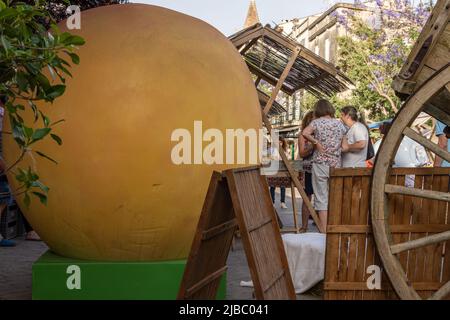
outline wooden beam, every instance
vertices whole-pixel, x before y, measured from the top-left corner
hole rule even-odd
[[[258,77],[260,77],[264,80],[270,84],[275,87],[277,85],[278,81],[275,77],[269,74],[263,70],[258,68],[251,64],[247,63],[247,65],[251,73],[252,73]],[[294,94],[293,88],[291,88],[283,84],[281,90],[286,93],[290,95]]]
[[[316,77],[307,81],[306,82],[301,84],[297,87],[296,86],[295,91],[302,89],[315,84],[319,81],[326,77],[328,74],[327,72],[323,71],[322,71],[319,76]]]
[[[280,90],[284,83],[284,82],[297,58],[300,51],[300,49],[296,48],[293,52],[282,74],[278,80],[278,82],[274,89],[272,91],[271,96],[265,107],[263,111],[265,115],[269,112]]]
[[[293,210],[293,216],[295,231],[295,233],[298,233],[299,231],[298,225],[297,208],[296,198],[295,187],[294,183],[291,180],[291,195]],[[304,227],[303,225],[302,227]]]
[[[450,231],[450,225],[444,224],[409,224],[407,225],[391,225],[390,228],[391,233],[395,234],[396,233],[437,233],[441,232]],[[372,227],[369,225],[327,225],[327,234],[335,234],[346,233],[361,234],[372,233]]]
[[[303,205],[306,205],[312,217],[318,228],[320,233],[325,233],[327,230],[323,230],[321,222],[311,202],[305,192],[303,187],[299,181],[297,172],[293,170],[293,169],[286,155],[280,147],[279,152],[281,158],[284,163],[295,186],[298,190],[303,200]],[[266,114],[262,114],[263,121],[269,133],[271,135],[273,130]]]
[[[409,250],[418,248],[437,243],[444,242],[448,240],[450,240],[450,231],[445,231],[447,232],[444,232],[425,237],[418,239],[393,245],[390,246],[392,254],[396,254]]]
[[[216,226],[210,229],[203,231],[202,236],[202,240],[207,240],[212,238],[218,235],[219,234],[229,230],[229,229],[237,227],[237,223],[236,219],[234,219],[221,224]]]
[[[284,46],[292,50],[299,49],[300,51],[299,56],[303,58],[332,75],[336,76],[338,72],[336,68],[332,64],[328,62],[324,59],[316,55],[311,51],[299,44],[295,41],[291,40],[280,34],[270,28],[264,27],[264,35]]]
[[[264,293],[268,291],[271,288],[285,275],[285,271],[283,270],[281,270],[278,275],[273,278],[267,286],[263,289]]]
[[[218,278],[223,275],[226,271],[227,270],[227,266],[225,266],[220,269],[210,274],[206,277],[204,278],[188,289],[186,291],[186,297],[190,297],[191,296],[196,292],[205,286]]]
[[[255,37],[257,38],[252,39],[249,43],[242,47],[239,51],[241,55],[245,55],[246,52],[258,41],[259,37]]]
[[[436,200],[450,202],[450,193],[445,192],[441,192],[430,190],[425,190],[396,185],[386,184],[385,187],[385,192],[389,194],[400,194],[410,196]]]
[[[447,113],[443,111],[439,108],[431,103],[427,103],[424,109],[425,112],[431,116],[445,123],[450,124],[450,113]]]
[[[248,229],[248,233],[251,233],[257,230],[258,230],[266,225],[267,225],[272,222],[272,217],[266,219],[266,220],[259,223],[253,226],[249,226]]]
[[[297,42],[293,41],[285,36],[268,27],[264,27],[264,31],[263,35],[266,36],[272,40],[289,49],[293,51],[299,48],[299,44]]]
[[[367,291],[384,291],[391,287],[391,283],[382,281],[381,286],[381,290],[369,289],[366,281],[356,282],[328,282],[324,282],[324,290],[335,290],[342,291],[340,290],[351,291],[355,290],[362,291],[360,290]],[[442,287],[442,284],[438,282],[413,282],[412,287],[416,290],[422,291],[426,290],[429,291],[433,290],[437,290]]]
[[[450,281],[449,281],[430,297],[430,300],[439,300],[443,299],[449,295],[450,293]]]
[[[401,88],[402,86],[400,82],[405,80],[412,81],[416,81],[428,59],[433,52],[434,46],[438,42],[448,23],[449,15],[449,7],[450,1],[446,0],[447,1],[438,1],[431,14],[414,46],[411,50],[406,62],[399,73],[400,77],[395,78],[396,86],[397,87]],[[430,37],[432,39],[425,54],[419,62],[417,59],[420,55],[421,51],[425,49],[424,45]],[[401,92],[404,93],[410,94],[413,92]]]
[[[324,59],[319,56],[316,55],[312,52],[308,50],[303,50],[300,54],[301,57],[307,60],[321,69],[325,71],[334,76],[336,76],[338,73],[337,69],[331,64]]]
[[[450,153],[447,151],[441,148],[413,130],[407,126],[403,132],[403,133],[410,138],[436,154],[443,159],[444,159],[448,162],[450,162]]]
[[[244,33],[238,36],[234,39],[233,38],[232,42],[237,49],[249,41],[262,36],[263,34],[264,29],[262,26],[254,30],[252,30]]]

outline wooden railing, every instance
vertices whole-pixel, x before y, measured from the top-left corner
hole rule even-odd
[[[374,265],[383,268],[378,256],[372,233],[369,213],[372,169],[335,169],[331,171],[330,186],[329,213],[328,217],[324,295],[324,299],[362,299],[367,300],[398,299],[385,272],[381,274],[381,289],[368,289],[367,280],[373,273],[369,267]],[[388,207],[390,211],[392,239],[394,244],[416,239],[439,232],[450,230],[450,216],[448,203],[444,201],[432,200],[403,195],[392,195],[389,200]],[[423,298],[428,297],[450,279],[450,241],[400,253],[398,257],[412,284]],[[397,168],[392,170],[390,183],[403,186],[412,186],[418,189],[449,192],[449,182],[450,168]]]

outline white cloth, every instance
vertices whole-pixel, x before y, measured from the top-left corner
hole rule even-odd
[[[288,263],[296,294],[300,294],[306,292],[319,282],[324,279],[325,255],[326,237],[324,234],[316,233],[305,233],[301,234],[284,234],[282,237],[287,257]],[[239,286],[246,287],[253,287],[253,281],[241,281]]]
[[[314,233],[303,233],[301,234],[284,234],[282,237],[293,282],[296,293],[299,294],[306,292],[319,282],[324,279],[325,256],[326,238],[326,234]]]

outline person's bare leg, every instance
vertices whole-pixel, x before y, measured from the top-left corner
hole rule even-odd
[[[325,211],[318,211],[318,213],[320,220],[322,228],[322,229],[326,234],[327,220],[328,212],[327,210]]]
[[[302,207],[302,227],[301,231],[306,232],[308,228],[308,222],[310,214],[309,210],[305,204],[303,202]],[[308,197],[311,202],[311,196],[308,196]]]

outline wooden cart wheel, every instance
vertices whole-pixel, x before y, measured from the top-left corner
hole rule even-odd
[[[426,103],[444,90],[450,90],[450,64],[438,72],[418,89],[405,103],[394,120],[388,134],[384,137],[383,142],[378,152],[373,172],[371,199],[371,216],[374,235],[377,247],[381,260],[395,290],[401,299],[422,299],[408,280],[406,273],[396,255],[402,252],[432,244],[446,241],[450,239],[450,231],[443,232],[422,238],[398,244],[393,244],[389,224],[388,198],[390,194],[400,194],[450,202],[450,194],[445,192],[429,191],[388,184],[393,160],[403,137],[407,136],[431,151],[450,162],[450,153],[442,149],[410,128],[413,122],[423,109]],[[450,281],[432,295],[430,299],[443,299],[450,293]]]

